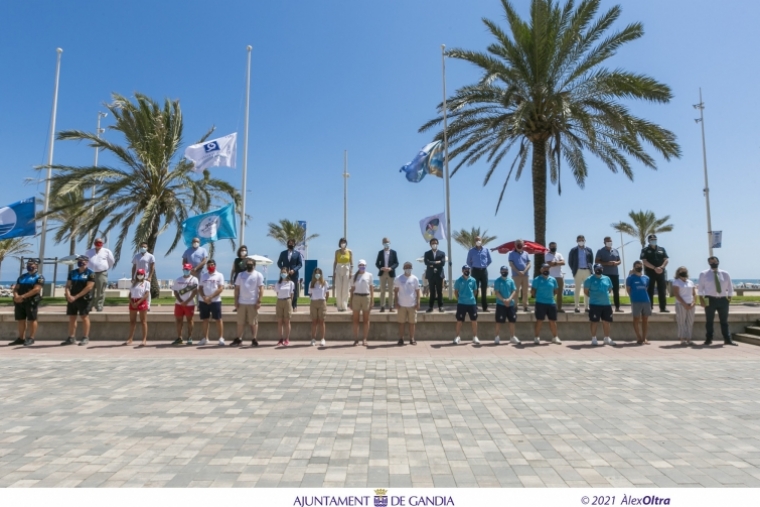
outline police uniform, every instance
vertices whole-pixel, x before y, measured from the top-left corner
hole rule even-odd
[[[16,321],[33,321],[37,320],[38,303],[42,299],[40,293],[32,297],[26,298],[20,303],[14,303],[14,312]],[[31,273],[27,272],[17,279],[15,291],[17,295],[21,296],[33,290],[38,285],[43,286],[45,282],[44,278],[39,272]]]
[[[654,292],[655,282],[657,285],[658,300],[661,311],[666,311],[666,276],[665,271],[658,273],[653,269],[645,267],[645,274],[649,279],[648,290],[647,290],[652,308],[654,303]],[[649,245],[641,250],[640,260],[645,260],[652,265],[656,267],[662,267],[666,260],[669,258],[665,249],[660,246],[652,247]]]
[[[89,282],[95,283],[95,275],[93,271],[88,268],[83,273],[78,269],[71,270],[68,277],[70,284],[69,292],[72,296],[76,296],[85,289]],[[77,299],[73,302],[67,303],[66,315],[70,316],[77,316],[75,315],[85,316],[89,314],[93,291],[92,290],[81,298]]]

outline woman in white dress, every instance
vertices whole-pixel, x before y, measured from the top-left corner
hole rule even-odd
[[[148,324],[147,319],[148,302],[147,301],[150,296],[150,282],[146,280],[145,269],[137,269],[135,279],[130,289],[130,300],[129,304],[130,320],[130,333],[125,345],[131,345],[135,334],[137,317],[139,312],[142,331],[142,342],[140,346],[147,345]]]
[[[697,288],[693,281],[689,280],[687,267],[679,267],[676,271],[676,278],[672,281],[673,289],[676,299],[676,318],[678,329],[678,337],[682,345],[687,345],[691,344],[693,326],[694,322],[695,308],[697,292]]]

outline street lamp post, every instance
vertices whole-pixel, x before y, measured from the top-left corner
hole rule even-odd
[[[703,161],[704,177],[705,185],[703,191],[705,198],[706,206],[707,226],[708,246],[709,256],[712,257],[713,255],[712,230],[709,191],[708,175],[706,153],[705,129],[703,112],[705,107],[702,98],[701,87],[699,90],[700,102],[692,107],[700,111],[700,117],[694,121],[701,124],[702,145]]]

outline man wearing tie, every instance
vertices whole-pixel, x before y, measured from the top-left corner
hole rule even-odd
[[[284,267],[288,269],[289,280],[291,280],[294,284],[294,295],[292,299],[292,307],[294,311],[297,311],[297,306],[299,294],[299,271],[302,267],[303,261],[301,254],[297,251],[294,250],[295,246],[295,240],[291,237],[287,242],[287,249],[281,253],[277,262],[277,266],[281,269]]]
[[[444,270],[446,258],[446,254],[438,250],[439,239],[434,238],[430,240],[431,250],[424,253],[424,261],[426,268],[425,276],[428,283],[430,292],[429,307],[425,312],[429,313],[433,312],[434,303],[437,298],[439,312],[444,312],[442,304],[443,294],[443,288]]]
[[[701,306],[705,309],[706,319],[706,335],[705,346],[712,345],[715,312],[718,313],[721,331],[726,345],[738,345],[731,338],[728,322],[729,305],[733,294],[733,287],[730,275],[725,271],[719,269],[719,258],[712,256],[707,259],[711,268],[700,273],[698,284],[698,293]]]
[[[388,306],[391,312],[395,311],[394,300],[394,292],[395,270],[399,264],[395,250],[390,249],[390,242],[387,237],[383,239],[383,250],[379,251],[377,257],[376,266],[379,270],[380,292],[380,312],[386,311],[386,295],[388,299]]]

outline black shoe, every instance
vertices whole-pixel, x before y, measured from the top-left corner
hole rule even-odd
[[[59,344],[63,346],[68,345],[75,345],[76,343],[76,339],[73,337],[69,337],[64,341]]]
[[[380,309],[380,313],[384,313],[385,311],[385,307],[381,307]]]
[[[708,346],[712,345],[713,342],[712,339],[706,339],[703,344],[704,346]]]
[[[724,340],[724,345],[737,346],[738,346],[738,343],[734,342],[734,341],[730,339],[728,340]]]
[[[84,337],[79,341],[78,345],[83,346],[88,345],[89,343],[89,339],[88,337]]]
[[[490,313],[490,310],[487,308],[483,308],[482,312],[483,311],[485,313]]]
[[[259,346],[259,344],[257,340],[256,339],[252,339],[251,345],[255,347]]]
[[[586,308],[585,311],[585,313],[589,313],[590,311],[590,309]]]
[[[36,341],[32,338],[27,338],[23,343],[24,346],[30,346],[34,344],[35,342]]]
[[[433,308],[431,307],[432,308],[428,308],[426,311],[426,313],[431,313],[433,312]]]
[[[445,312],[444,308],[440,307],[439,308],[439,313],[443,313]]]
[[[661,309],[660,312],[663,313],[670,313],[670,310],[666,308],[665,309]]]
[[[24,345],[25,340],[24,339],[24,338],[19,337],[9,343],[9,346]]]
[[[579,308],[575,308],[574,312],[576,313],[580,313],[580,312]]]
[[[624,313],[624,310],[620,308],[616,308],[615,312],[616,311],[618,313]]]
[[[229,345],[234,346],[239,346],[243,344],[243,342],[241,338],[235,338],[231,344]]]
[[[402,346],[404,345],[404,341],[402,337],[401,339],[398,340],[397,345]]]
[[[410,345],[417,345],[417,343],[415,339],[411,339],[410,341]]]
[[[184,340],[180,337],[181,338],[177,338],[174,342],[173,340],[172,345],[182,345],[184,344]]]

